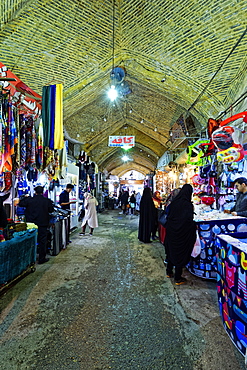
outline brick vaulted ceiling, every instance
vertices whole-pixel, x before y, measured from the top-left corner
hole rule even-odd
[[[101,169],[117,175],[133,168],[145,174],[155,168],[158,158],[172,146],[169,140],[169,130],[181,115],[191,116],[197,130],[205,127],[209,117],[216,117],[242,95],[246,86],[247,44],[246,28],[247,0],[168,0],[58,0],[1,0],[0,10],[0,49],[1,61],[28,86],[40,94],[44,85],[62,81],[64,88],[64,123],[66,136],[79,142]],[[122,96],[113,103],[109,101],[106,93],[111,83],[110,74],[112,67],[121,66],[126,70],[125,80],[129,83],[132,93]],[[121,159],[121,149],[108,147],[108,135],[136,135],[136,146],[129,152],[132,160],[123,166]]]

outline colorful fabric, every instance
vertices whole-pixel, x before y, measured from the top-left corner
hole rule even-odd
[[[56,149],[62,149],[64,144],[63,143],[63,106],[62,97],[63,87],[60,83],[56,85],[46,86],[43,87],[42,102],[42,117],[44,132],[44,146],[46,146],[53,150]]]
[[[57,149],[62,149],[64,145],[63,128],[63,85],[61,84],[57,84],[56,87],[56,103],[55,122],[55,137],[54,148]]]
[[[50,88],[50,133],[49,148],[52,150],[54,150],[54,143],[55,125],[56,106],[56,85],[51,85]]]
[[[37,140],[37,156],[36,163],[38,168],[42,168],[43,166],[43,144],[44,140],[43,125],[42,118],[39,123],[38,129]]]
[[[20,115],[20,165],[23,167],[25,167],[26,163],[26,136],[25,123],[25,119],[23,115]]]
[[[4,149],[4,154],[2,164],[2,171],[11,171],[12,169],[12,160],[11,156],[10,139],[10,133],[9,116],[9,112],[10,112],[9,108],[9,104],[7,102],[7,107],[5,111],[4,124],[4,143],[3,141]]]
[[[59,151],[60,171],[60,176],[61,178],[65,178],[67,173],[67,155],[66,144],[64,140],[63,147],[64,148]]]
[[[13,155],[15,151],[15,144],[17,144],[18,140],[16,125],[14,117],[13,109],[13,105],[11,104],[9,104],[9,114],[8,118],[9,124],[9,132],[10,150],[10,154]]]
[[[45,147],[49,147],[50,137],[50,86],[44,86],[42,92],[42,118],[44,134],[44,145]]]

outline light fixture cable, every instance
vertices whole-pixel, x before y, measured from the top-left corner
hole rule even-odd
[[[113,12],[112,29],[112,72],[114,68],[115,49],[115,0],[113,0]]]

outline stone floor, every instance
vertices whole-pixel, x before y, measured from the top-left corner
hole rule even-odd
[[[245,369],[244,359],[232,343],[225,332],[219,315],[215,282],[202,280],[185,271],[183,275],[188,278],[188,285],[175,286],[172,280],[165,277],[163,246],[158,241],[148,244],[140,243],[137,238],[138,216],[120,215],[117,209],[99,214],[99,228],[95,229],[94,236],[78,236],[79,229],[72,234],[72,242],[68,248],[43,265],[38,265],[36,271],[28,275],[7,291],[0,299],[0,370],[22,370],[26,369],[45,370],[69,369],[82,370],[105,369],[123,370],[134,369],[152,370],[156,369],[169,370],[183,369],[188,370],[208,370]]]

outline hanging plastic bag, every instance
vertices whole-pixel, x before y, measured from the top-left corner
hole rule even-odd
[[[196,258],[201,252],[201,243],[198,231],[196,231],[196,241],[193,248],[191,255],[192,257]]]

